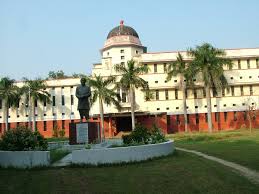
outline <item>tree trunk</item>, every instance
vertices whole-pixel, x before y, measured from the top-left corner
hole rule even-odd
[[[8,101],[6,101],[5,104],[5,131],[8,131],[9,129],[9,125],[8,127],[9,120],[8,122],[9,118],[9,108]]]
[[[135,128],[135,102],[134,93],[134,89],[132,85],[130,85],[130,94],[131,108],[131,112],[132,126],[132,132]]]
[[[31,104],[32,111],[32,115],[33,121],[32,125],[33,123],[32,127],[32,130],[35,131],[36,131],[36,121],[35,112],[35,108],[34,99],[32,99],[31,102],[32,106]]]
[[[99,108],[101,120],[101,131],[102,135],[101,133],[101,139],[100,137],[101,141],[103,141],[105,140],[104,125],[104,116],[103,107],[103,103],[101,98],[99,98]]]
[[[187,112],[186,97],[186,92],[185,94],[186,90],[186,84],[183,79],[183,76],[181,76],[180,79],[180,83],[182,83],[183,99],[183,106],[184,116],[184,120],[185,132],[188,132],[188,125],[187,116]]]
[[[210,87],[207,85],[205,89],[206,89],[206,95],[207,105],[207,109],[208,125],[208,130],[211,134],[212,130],[212,125],[211,110],[211,100]]]

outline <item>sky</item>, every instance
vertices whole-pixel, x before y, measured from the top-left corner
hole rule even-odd
[[[13,79],[19,80],[25,77],[32,79],[40,77],[45,78],[49,71],[55,71],[62,70],[67,74],[79,73],[90,74],[93,63],[97,63],[101,61],[100,51],[110,30],[119,25],[120,20],[124,20],[124,24],[133,27],[137,32],[143,45],[148,47],[148,52],[156,52],[185,50],[203,43],[208,42],[219,48],[250,48],[259,47],[259,0],[161,0],[157,1],[145,0],[111,0],[107,1],[96,0],[92,1],[84,0],[0,0],[0,77],[7,76]]]

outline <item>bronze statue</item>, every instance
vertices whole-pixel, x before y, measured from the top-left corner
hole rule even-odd
[[[89,118],[89,110],[90,112],[89,98],[91,95],[91,91],[90,87],[85,84],[86,83],[86,79],[85,78],[81,78],[80,83],[81,81],[81,85],[77,86],[76,91],[76,96],[78,99],[78,108],[80,115],[80,120],[82,123],[84,116],[87,121]]]

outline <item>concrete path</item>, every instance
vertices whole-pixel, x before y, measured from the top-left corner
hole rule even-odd
[[[254,183],[259,184],[259,173],[256,171],[243,166],[238,164],[221,159],[216,157],[210,156],[206,154],[194,150],[190,150],[182,148],[176,147],[176,149],[182,151],[195,154],[202,157],[219,163],[229,167],[236,170],[237,171],[243,176],[247,178]]]

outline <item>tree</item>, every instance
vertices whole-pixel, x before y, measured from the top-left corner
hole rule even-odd
[[[87,75],[80,73],[73,73],[72,76],[74,78],[80,78],[87,77]]]
[[[125,89],[129,90],[130,94],[131,111],[132,125],[132,130],[134,130],[135,126],[135,88],[139,88],[140,87],[144,89],[144,90],[148,90],[149,89],[148,84],[148,82],[143,79],[139,77],[140,74],[149,72],[148,71],[148,67],[144,65],[136,65],[134,60],[133,59],[129,61],[128,61],[126,66],[122,64],[119,64],[115,65],[115,71],[121,73],[122,78],[121,76],[120,83],[121,87],[125,88]]]
[[[251,134],[252,131],[252,125],[253,119],[254,121],[256,117],[259,112],[258,107],[257,109],[257,104],[250,95],[245,101],[244,103],[246,107],[244,114],[245,113],[247,118],[249,122],[249,128]]]
[[[119,100],[117,94],[114,90],[116,88],[112,89],[109,89],[110,85],[115,82],[115,77],[111,76],[110,76],[106,79],[102,79],[104,78],[99,75],[98,76],[94,75],[93,77],[87,77],[87,81],[92,90],[91,104],[95,103],[97,100],[98,98],[99,102],[99,107],[101,122],[101,130],[103,139],[105,138],[104,129],[104,112],[103,103],[107,104],[108,105],[114,104],[119,111],[121,108]]]
[[[187,74],[187,70],[186,63],[183,59],[183,57],[179,52],[177,58],[175,62],[170,63],[167,69],[167,81],[171,80],[173,76],[177,76],[179,73],[180,77],[180,87],[182,91],[183,95],[183,104],[184,116],[185,132],[188,132],[187,112],[186,97],[186,88]]]
[[[208,128],[209,132],[212,132],[211,108],[211,95],[210,91],[211,87],[216,93],[220,88],[225,88],[228,84],[224,74],[223,66],[225,65],[229,67],[230,68],[232,68],[232,63],[230,59],[226,58],[226,54],[224,50],[215,48],[211,45],[209,43],[205,43],[200,46],[198,46],[194,49],[192,49],[192,48],[188,50],[188,55],[192,57],[193,57],[193,59],[189,65],[188,68],[188,76],[192,77],[193,78],[199,74],[200,74],[203,79],[206,93],[207,106],[208,124]]]
[[[4,100],[3,101],[4,106],[5,110],[4,109],[5,115],[5,128],[7,132],[9,129],[9,120],[8,122],[9,114],[9,107],[13,107],[17,105],[19,102],[21,94],[20,88],[15,85],[15,80],[11,79],[7,77],[5,77],[0,80],[0,99]]]
[[[53,71],[49,71],[48,75],[48,79],[59,79],[66,78],[69,76],[65,75],[65,74],[63,70],[58,70],[57,72]]]
[[[26,99],[29,99],[29,115],[31,119],[31,109],[32,111],[33,124],[32,128],[34,132],[36,129],[36,125],[35,110],[35,106],[37,102],[37,101],[42,102],[50,103],[51,102],[50,97],[51,96],[46,90],[46,88],[45,81],[39,78],[35,80],[30,80],[24,77],[25,85],[23,88],[23,92],[25,93],[26,97]]]

